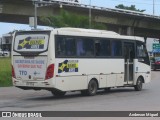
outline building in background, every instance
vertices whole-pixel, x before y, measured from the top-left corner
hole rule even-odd
[[[1,50],[2,45],[1,47],[2,44],[2,38],[0,36],[0,52]]]
[[[2,35],[2,47],[3,45],[2,50],[5,51],[11,51],[12,37],[12,33],[10,33]]]
[[[0,56],[10,56],[11,50],[12,40],[12,36],[13,32],[9,32],[11,33],[3,34],[2,37],[0,39]]]

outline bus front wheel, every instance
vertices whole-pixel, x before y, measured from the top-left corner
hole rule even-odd
[[[142,87],[143,81],[141,77],[139,77],[135,86],[134,87],[136,91],[141,91],[142,89]]]

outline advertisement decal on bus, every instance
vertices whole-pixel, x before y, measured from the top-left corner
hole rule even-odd
[[[47,57],[42,56],[40,57],[36,57],[36,59],[34,58],[25,58],[21,56],[17,56],[13,58],[14,62],[13,60],[14,64],[14,66],[17,79],[28,80],[43,80],[45,79],[46,67],[47,61]]]
[[[22,51],[28,52],[26,51],[30,52],[29,51],[33,52],[31,51],[37,52],[41,52],[47,50],[48,45],[48,41],[49,37],[47,34],[40,34],[42,35],[38,34],[36,34],[32,35],[34,34],[30,34],[28,35],[17,35],[15,39],[15,41],[14,50],[18,52],[24,52]]]
[[[65,60],[64,62],[60,63],[59,64],[58,73],[67,72],[78,72],[78,60]]]

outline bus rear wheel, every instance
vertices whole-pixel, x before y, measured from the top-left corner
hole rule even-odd
[[[88,85],[88,89],[86,90],[82,90],[81,93],[83,95],[93,96],[96,95],[98,87],[96,80],[92,79],[89,83]]]
[[[93,79],[89,82],[87,92],[87,95],[92,96],[96,95],[98,86],[96,80]]]
[[[142,87],[143,81],[141,77],[140,76],[137,80],[137,82],[135,86],[134,87],[136,91],[141,91],[142,89]]]
[[[50,92],[56,97],[63,97],[66,93],[66,92],[55,90],[54,90]]]

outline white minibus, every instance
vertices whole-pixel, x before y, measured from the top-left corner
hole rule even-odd
[[[12,48],[12,77],[13,85],[19,88],[26,90],[31,89],[35,90],[39,90],[43,89],[51,91],[55,96],[63,96],[68,91],[80,91],[84,95],[88,95],[92,96],[96,94],[98,89],[105,89],[107,92],[110,88],[117,87],[133,87],[137,91],[142,91],[142,84],[150,82],[151,76],[150,63],[148,55],[144,41],[142,38],[133,36],[126,36],[120,35],[114,32],[109,31],[88,29],[74,28],[57,28],[52,30],[19,31],[14,33]]]

